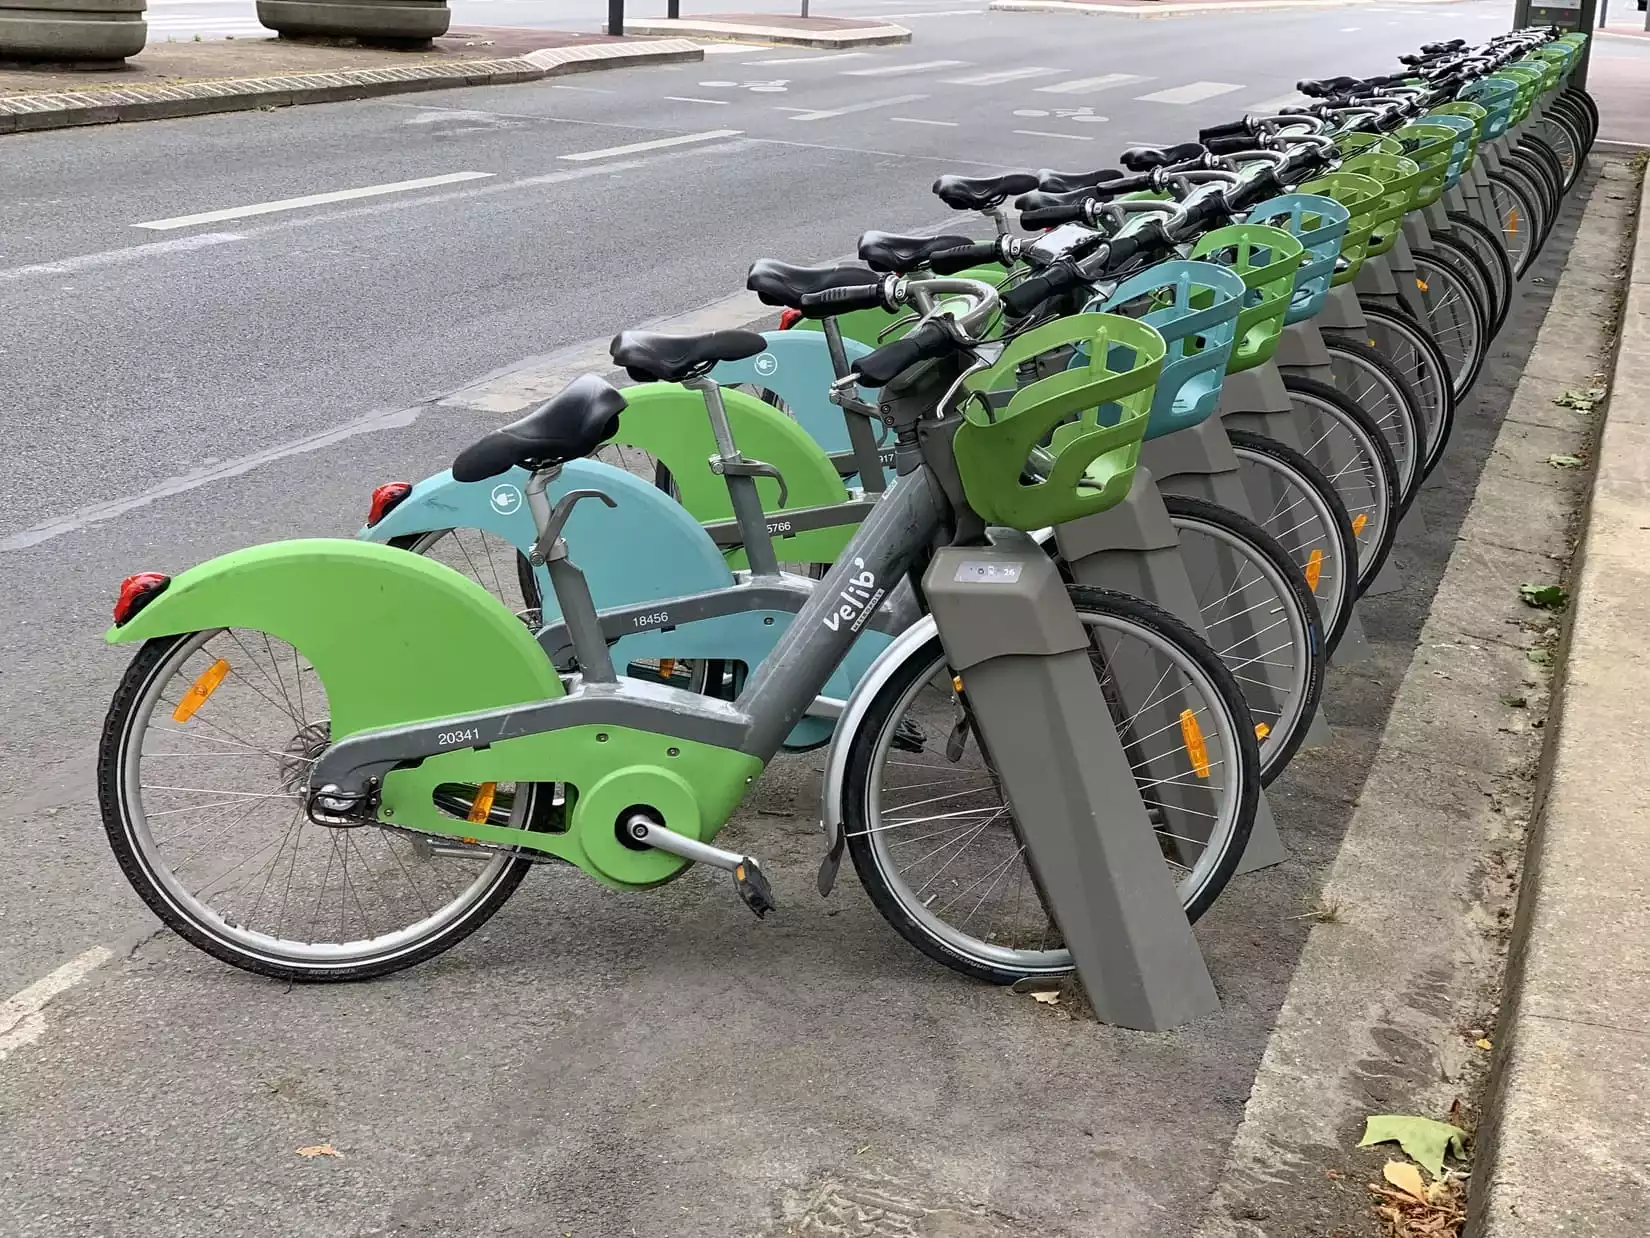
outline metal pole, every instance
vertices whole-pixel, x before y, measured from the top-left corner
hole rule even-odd
[[[809,16],[809,0],[801,0],[800,12],[800,16],[805,19]]]
[[[624,32],[624,0],[609,0],[608,7],[607,33],[612,36],[622,36]]]
[[[671,20],[677,20],[680,16],[680,0],[668,0],[667,9],[667,18]]]

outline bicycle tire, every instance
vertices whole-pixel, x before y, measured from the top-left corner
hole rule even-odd
[[[1373,328],[1362,339],[1347,332],[1328,332],[1325,337],[1345,342],[1349,347],[1367,346],[1384,362],[1396,369],[1416,393],[1421,407],[1424,449],[1422,468],[1422,481],[1441,458],[1453,431],[1457,404],[1446,360],[1430,332],[1405,311],[1397,308],[1374,304],[1361,307],[1368,327]],[[1399,341],[1423,356],[1422,373],[1413,373],[1398,362],[1404,354]]]
[[[906,907],[872,841],[871,801],[878,742],[905,701],[938,666],[948,666],[938,634],[907,652],[901,663],[879,687],[850,739],[840,807],[848,851],[861,883],[877,912],[909,943],[931,959],[972,978],[1003,986],[1033,975],[1062,975],[1073,969],[1066,951],[1064,961],[1034,968],[1012,966],[964,953]],[[1239,687],[1217,655],[1192,630],[1171,615],[1134,596],[1069,584],[1067,590],[1077,611],[1107,615],[1150,632],[1182,654],[1214,689],[1217,707],[1224,712],[1242,763],[1235,819],[1203,883],[1182,901],[1188,919],[1194,922],[1212,905],[1235,871],[1252,828],[1260,794],[1258,748]]]
[[[1567,85],[1559,98],[1575,109],[1584,119],[1586,130],[1584,134],[1585,144],[1589,153],[1594,145],[1599,128],[1600,117],[1596,102],[1585,88]]]
[[[1535,259],[1539,248],[1536,232],[1537,207],[1532,204],[1527,183],[1499,172],[1488,174],[1491,196],[1491,213],[1497,218],[1501,244],[1508,254],[1516,279],[1522,279]]]
[[[1451,226],[1450,235],[1459,243],[1472,249],[1490,274],[1499,299],[1498,319],[1494,330],[1498,334],[1510,310],[1514,288],[1514,277],[1507,253],[1493,231],[1467,212],[1449,212],[1447,217]]]
[[[1488,352],[1487,310],[1482,299],[1488,296],[1488,276],[1484,274],[1482,287],[1475,287],[1472,274],[1455,260],[1455,256],[1438,250],[1417,250],[1414,255],[1417,263],[1417,283],[1428,311],[1427,327],[1449,362],[1457,400],[1464,397],[1478,377]],[[1458,340],[1463,354],[1457,365],[1450,346]],[[1437,316],[1447,313],[1453,321],[1442,323]],[[1441,291],[1438,286],[1441,281],[1445,286]]]
[[[1316,402],[1325,414],[1335,419],[1357,446],[1359,468],[1368,472],[1377,497],[1383,495],[1385,508],[1381,525],[1368,542],[1358,532],[1358,584],[1360,596],[1374,580],[1391,549],[1398,523],[1406,509],[1400,501],[1396,465],[1390,448],[1374,419],[1356,402],[1334,387],[1300,375],[1285,375],[1285,385],[1293,395],[1298,394]],[[1345,504],[1350,514],[1354,505]]]
[[[455,946],[488,921],[513,894],[532,864],[517,854],[508,855],[489,885],[469,907],[446,925],[379,958],[353,962],[299,964],[234,943],[231,937],[241,927],[221,920],[222,929],[186,910],[179,895],[155,869],[161,862],[140,843],[127,795],[131,732],[141,705],[160,689],[154,682],[180,648],[203,634],[191,632],[144,641],[123,674],[105,718],[99,745],[97,784],[102,821],[119,869],[130,885],[163,923],[196,948],[239,969],[291,983],[335,983],[373,978],[414,966]],[[542,793],[545,784],[525,784],[532,797],[525,811],[526,828],[541,832],[551,823],[550,794]]]
[[[1538,123],[1539,136],[1557,159],[1563,178],[1560,195],[1567,195],[1580,175],[1584,153],[1583,140],[1573,118],[1563,108],[1555,106],[1547,111]]]
[[[1532,230],[1533,256],[1539,256],[1551,229],[1552,217],[1546,197],[1548,191],[1542,176],[1514,152],[1504,156],[1499,175],[1519,185],[1532,208],[1534,225]]]
[[[1358,554],[1353,522],[1331,480],[1306,455],[1287,445],[1261,434],[1233,429],[1227,431],[1230,444],[1239,461],[1249,460],[1282,479],[1285,487],[1309,491],[1312,503],[1323,512],[1321,519],[1335,544],[1330,586],[1325,586],[1329,608],[1318,607],[1324,632],[1326,656],[1333,655],[1352,617],[1358,590]],[[1292,533],[1303,523],[1295,519],[1294,504],[1286,504],[1282,515],[1293,522],[1279,532]],[[1268,535],[1289,553],[1280,536],[1268,531]],[[1267,525],[1256,521],[1264,531]],[[1320,569],[1320,585],[1324,578]]]
[[[1336,371],[1332,387],[1368,415],[1391,452],[1398,484],[1398,504],[1400,515],[1406,510],[1423,476],[1426,434],[1425,416],[1419,396],[1386,357],[1363,342],[1332,333],[1323,339]]]
[[[1549,195],[1548,205],[1555,216],[1562,203],[1564,195],[1564,171],[1556,152],[1533,128],[1522,136],[1514,153],[1521,155],[1537,170]]]
[[[1270,534],[1248,517],[1213,503],[1191,497],[1163,494],[1163,502],[1179,534],[1200,524],[1220,530],[1224,535],[1242,544],[1252,557],[1265,560],[1284,587],[1281,593],[1273,591],[1279,605],[1292,611],[1305,647],[1298,653],[1305,661],[1305,675],[1295,716],[1286,725],[1274,724],[1260,746],[1261,786],[1266,787],[1284,769],[1305,738],[1316,715],[1323,687],[1327,650],[1317,605],[1302,569]],[[1237,672],[1266,653],[1245,656],[1239,664],[1227,666],[1241,685],[1248,679]],[[1229,649],[1210,641],[1224,663]]]

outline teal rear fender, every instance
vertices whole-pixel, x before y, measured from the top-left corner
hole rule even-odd
[[[364,730],[561,696],[561,682],[527,627],[477,584],[434,560],[380,545],[347,539],[306,539],[251,547],[216,558],[184,572],[128,623],[107,632],[110,643],[123,643],[207,629],[234,628],[267,633],[297,648],[313,666],[327,693],[334,739]]]

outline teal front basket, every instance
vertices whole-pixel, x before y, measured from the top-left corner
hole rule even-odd
[[[1254,208],[1247,217],[1247,222],[1277,227],[1294,235],[1306,252],[1296,275],[1290,305],[1285,318],[1286,324],[1294,324],[1315,316],[1322,309],[1328,294],[1350,218],[1350,211],[1334,198],[1313,194],[1290,193],[1272,198]]]
[[[1156,388],[1145,436],[1149,440],[1200,424],[1215,411],[1236,335],[1236,322],[1245,294],[1245,283],[1234,271],[1218,264],[1191,260],[1172,260],[1157,264],[1123,281],[1109,295],[1095,298],[1084,310],[1101,310],[1138,319],[1154,327],[1166,343],[1165,362]]]

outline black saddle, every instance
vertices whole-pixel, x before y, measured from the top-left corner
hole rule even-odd
[[[619,415],[627,405],[623,395],[601,377],[586,374],[572,381],[569,385],[518,420],[494,431],[461,452],[452,465],[452,474],[459,482],[475,482],[494,477],[517,465],[537,469],[584,456],[618,432]]]
[[[988,177],[965,177],[954,175],[943,175],[933,183],[932,192],[953,209],[979,211],[998,205],[1011,196],[1027,192],[1037,187],[1037,177],[1029,173],[1017,172]]]
[[[1119,162],[1132,172],[1143,172],[1156,168],[1185,163],[1197,159],[1206,153],[1204,146],[1197,142],[1189,142],[1170,146],[1143,144],[1129,147],[1120,153]]]
[[[933,254],[949,249],[970,246],[973,242],[969,237],[953,235],[931,236],[905,236],[870,230],[860,236],[857,255],[875,271],[907,274],[925,265]]]
[[[1108,169],[1079,173],[1064,173],[1045,169],[1038,172],[1035,187],[1047,193],[1069,193],[1093,188],[1104,182],[1122,178],[1124,172],[1114,169]]]
[[[633,330],[620,333],[610,344],[612,359],[637,381],[679,382],[707,370],[717,362],[743,359],[762,352],[767,344],[761,335],[744,330],[728,330],[689,335],[679,335]]]
[[[753,263],[747,274],[747,289],[755,292],[764,304],[800,309],[802,296],[838,287],[854,287],[875,284],[879,278],[875,272],[861,267],[835,265],[814,267],[793,265],[770,259],[762,259]]]

